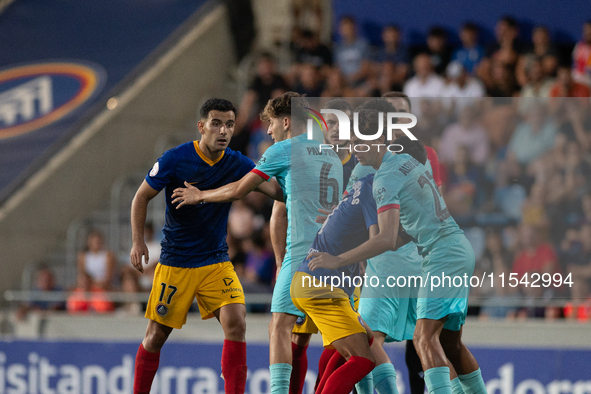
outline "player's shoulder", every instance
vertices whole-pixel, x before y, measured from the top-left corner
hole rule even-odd
[[[196,154],[195,144],[199,143],[196,141],[191,141],[179,145],[175,147],[170,149],[163,154],[166,155],[170,155],[176,158],[178,158]]]
[[[268,147],[265,152],[265,155],[285,155],[285,154],[289,155],[291,151],[291,141],[292,140],[288,139],[287,140],[279,141]]]
[[[236,160],[240,161],[245,160],[250,160],[248,157],[244,155],[239,151],[232,150],[231,148],[227,147],[224,152],[224,156],[228,159],[232,160]]]

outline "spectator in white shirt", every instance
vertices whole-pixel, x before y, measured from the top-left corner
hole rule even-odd
[[[410,97],[441,97],[442,92],[445,85],[444,79],[436,74],[432,65],[430,56],[424,52],[416,56],[413,62],[415,76],[409,79],[404,86],[404,93]]]
[[[441,162],[449,164],[453,162],[460,147],[466,147],[472,162],[476,164],[484,164],[488,158],[489,148],[489,144],[488,135],[486,131],[478,121],[477,110],[472,106],[465,106],[462,111],[458,122],[445,128],[440,141],[438,152]]]
[[[461,63],[454,61],[447,66],[446,74],[449,79],[442,92],[442,97],[448,97],[453,99],[444,100],[445,103],[450,103],[447,107],[450,113],[455,113],[459,117],[464,107],[473,103],[475,98],[479,98],[485,96],[485,89],[483,84],[477,79],[470,76]]]

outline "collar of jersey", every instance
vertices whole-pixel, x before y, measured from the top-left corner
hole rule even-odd
[[[200,141],[196,140],[193,142],[196,153],[200,156],[201,159],[209,165],[212,166],[214,165],[222,159],[225,153],[225,151],[223,151],[219,158],[215,159],[217,160],[212,160],[206,157],[200,149],[199,146],[199,142]]]
[[[349,152],[348,156],[344,159],[341,161],[342,165],[344,165],[350,160],[352,156],[351,152]]]

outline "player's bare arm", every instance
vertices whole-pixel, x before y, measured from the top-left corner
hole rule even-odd
[[[131,213],[132,239],[132,248],[130,254],[131,263],[134,268],[143,273],[142,260],[142,256],[145,256],[145,264],[148,264],[149,258],[149,252],[144,240],[144,227],[146,218],[148,202],[152,199],[159,193],[155,190],[144,180],[138,189],[132,202]]]
[[[399,209],[389,209],[378,214],[378,224],[379,230],[375,229],[376,225],[370,226],[370,234],[377,232],[377,234],[361,245],[349,251],[338,256],[333,256],[324,252],[316,252],[309,254],[309,257],[313,257],[308,264],[309,268],[313,271],[318,268],[334,269],[352,264],[378,255],[390,250],[395,250],[397,237],[398,237]]]
[[[288,222],[286,206],[284,203],[275,201],[273,207],[272,214],[270,220],[270,235],[277,267],[277,275],[279,274],[285,254],[286,248]]]
[[[185,205],[195,205],[207,202],[214,202],[216,203],[229,202],[244,198],[247,194],[256,189],[265,181],[261,176],[251,172],[238,181],[230,183],[216,189],[202,191],[189,183],[185,182],[185,188],[178,188],[174,190],[172,197],[172,203],[177,205],[177,210]],[[263,187],[264,194],[283,202],[283,195],[278,186]]]

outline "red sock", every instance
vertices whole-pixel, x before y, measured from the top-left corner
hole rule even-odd
[[[324,387],[331,376],[334,372],[346,362],[346,359],[340,355],[336,350],[327,365],[324,372],[316,391],[316,393],[322,393]]]
[[[246,358],[246,343],[237,341],[224,340],[221,363],[222,367],[222,372],[225,384],[225,394],[243,394],[245,391],[247,373]]]
[[[160,350],[156,353],[151,353],[145,350],[142,343],[140,345],[136,355],[135,366],[134,387],[133,394],[149,394],[153,380],[158,368],[159,364]]]
[[[363,357],[351,356],[347,362],[331,374],[323,389],[319,394],[325,393],[336,394],[348,394],[353,390],[354,386],[370,372],[375,368],[375,363],[368,359]]]
[[[290,380],[290,385],[289,394],[302,394],[303,389],[306,375],[308,367],[307,350],[307,346],[300,346],[292,342],[292,367],[293,367]]]
[[[336,351],[336,349],[331,349],[325,348],[319,359],[318,374],[314,389],[314,392],[320,392],[317,389],[322,378],[328,363]]]

